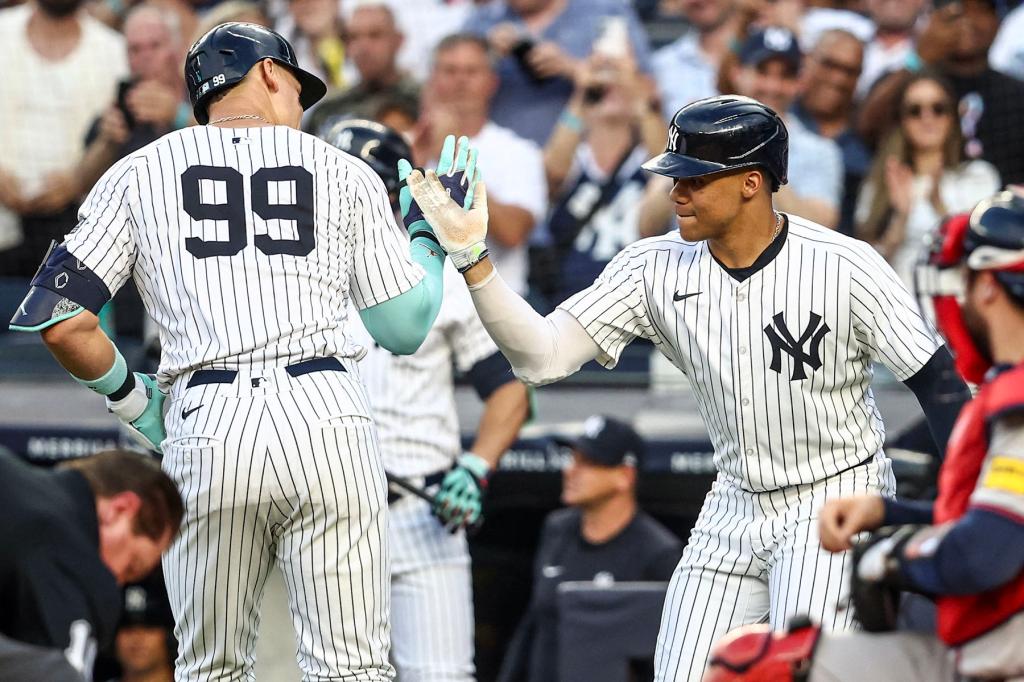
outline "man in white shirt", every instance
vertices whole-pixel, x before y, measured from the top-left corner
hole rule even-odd
[[[547,211],[547,191],[541,151],[537,145],[489,119],[490,104],[498,84],[487,43],[483,38],[468,34],[455,34],[442,40],[436,48],[430,75],[423,94],[420,133],[413,146],[417,164],[436,159],[446,134],[468,135],[479,156],[483,176],[494,185],[489,201],[492,240],[489,244],[492,259],[501,264],[503,275],[514,290],[522,294],[526,289],[528,239],[535,226]]]
[[[874,21],[876,29],[874,37],[865,45],[862,73],[857,87],[857,99],[862,100],[879,78],[891,71],[903,68],[908,57],[914,48],[914,28],[925,7],[925,0],[866,0],[866,6],[869,18]]]
[[[81,10],[81,0],[41,0],[0,11],[0,60],[6,67],[0,102],[0,148],[4,152],[0,164],[0,270],[6,275],[32,275],[52,238],[59,238],[74,225],[77,199],[89,187],[81,187],[75,169],[84,149],[82,142],[90,124],[116,96],[116,85],[128,72],[124,41],[119,35]]]
[[[694,101],[718,94],[717,83],[719,67],[723,58],[730,48],[730,42],[737,33],[737,14],[735,0],[685,0],[682,4],[684,15],[692,29],[677,40],[654,53],[652,60],[654,75],[661,93],[664,114],[670,120],[677,110]]]

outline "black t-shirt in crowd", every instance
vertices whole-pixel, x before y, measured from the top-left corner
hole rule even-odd
[[[973,135],[981,144],[980,157],[994,165],[999,172],[1003,184],[1024,183],[1024,86],[1024,82],[988,68],[978,76],[950,78],[959,100],[959,111],[968,154],[973,156],[971,139]]]
[[[646,513],[639,510],[631,522],[616,536],[601,544],[588,543],[581,534],[581,512],[573,507],[552,512],[545,521],[535,561],[533,590],[528,611],[506,658],[502,679],[523,678],[510,672],[514,667],[524,672],[529,682],[557,681],[557,589],[559,584],[570,581],[591,581],[603,585],[626,581],[668,581],[682,555],[682,543],[674,534]]]
[[[0,455],[0,547],[0,604],[0,633],[21,642],[62,649],[88,649],[92,639],[102,647],[112,642],[120,613],[121,593],[115,578],[100,558],[98,525],[95,496],[81,473],[70,470],[53,471],[32,466],[13,457]]]

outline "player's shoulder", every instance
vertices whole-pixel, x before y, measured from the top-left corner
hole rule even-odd
[[[638,534],[643,540],[644,546],[652,553],[683,547],[680,538],[653,517],[642,510],[638,510],[634,526]]]
[[[873,269],[884,263],[884,258],[868,243],[823,226],[808,219],[787,212],[788,228],[788,238],[794,244],[806,249],[830,253],[862,269]]]
[[[556,510],[548,514],[543,523],[542,536],[542,541],[562,537],[573,534],[579,529],[581,520],[581,514],[579,509],[572,507],[565,508]]]
[[[630,244],[623,248],[617,258],[636,261],[646,260],[654,255],[666,253],[677,254],[687,254],[707,251],[703,242],[691,242],[684,240],[676,229],[664,234],[641,239]]]

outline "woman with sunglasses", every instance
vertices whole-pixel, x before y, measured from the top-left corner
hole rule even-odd
[[[899,96],[899,117],[896,127],[884,138],[859,196],[856,214],[856,236],[872,244],[885,257],[908,286],[912,284],[913,267],[925,240],[944,215],[969,210],[980,200],[1000,189],[999,174],[992,165],[982,160],[965,160],[959,118],[952,89],[941,76],[922,72],[907,82]]]

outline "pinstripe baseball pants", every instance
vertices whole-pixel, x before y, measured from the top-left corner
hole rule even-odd
[[[720,475],[709,492],[679,564],[669,583],[655,655],[656,682],[700,681],[712,646],[727,632],[741,625],[768,621],[774,629],[782,629],[793,615],[807,614],[829,631],[853,628],[852,609],[838,608],[847,593],[846,554],[830,554],[820,547],[816,514],[827,499],[871,492],[892,496],[896,491],[890,461],[880,456],[822,481],[760,493],[747,491]]]
[[[392,505],[389,532],[393,559],[392,590],[392,655],[401,682],[472,682],[474,678],[474,625],[470,559],[464,532],[449,534],[432,514],[426,501],[407,495]]]
[[[389,662],[386,484],[374,426],[363,389],[347,360],[348,372],[318,371],[293,378],[283,369],[240,371],[234,381],[188,387],[184,379],[173,385],[165,420],[167,427],[163,466],[182,491],[186,510],[181,532],[164,558],[164,569],[179,642],[175,680],[253,680],[254,647],[260,624],[260,605],[268,572],[276,561],[285,578],[303,680],[393,680],[394,671]]]

